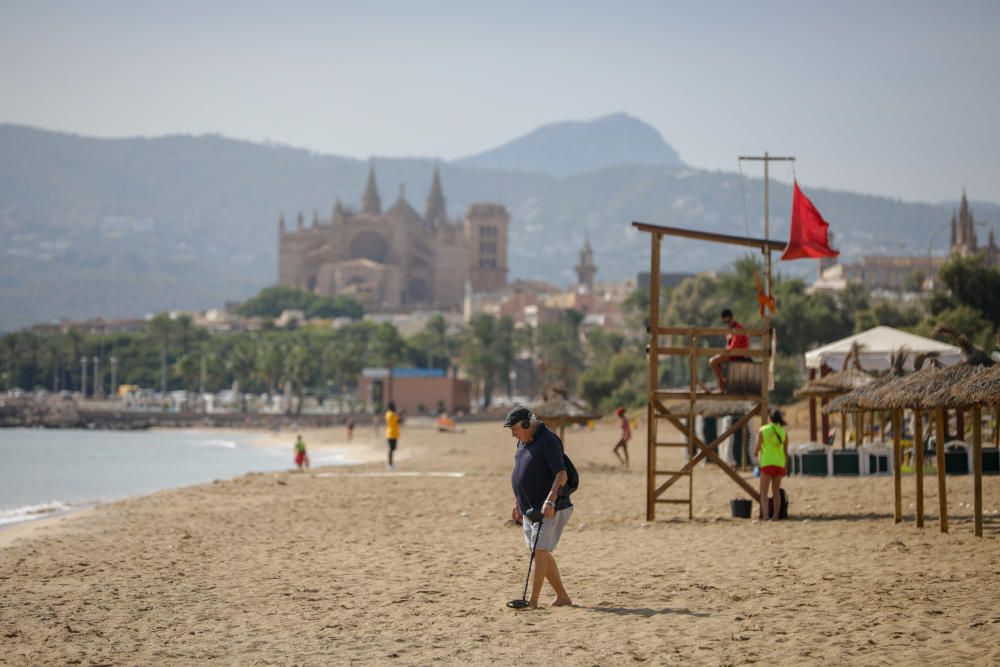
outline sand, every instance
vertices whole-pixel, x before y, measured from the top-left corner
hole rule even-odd
[[[380,464],[248,476],[114,503],[24,531],[0,548],[0,664],[418,664],[733,664],[765,661],[782,664],[995,664],[1000,662],[1000,477],[985,478],[986,538],[971,535],[972,478],[949,477],[951,534],[941,535],[935,523],[936,485],[928,483],[928,526],[921,530],[912,525],[913,478],[904,479],[905,523],[892,524],[892,478],[788,479],[792,521],[766,524],[729,518],[728,500],[741,496],[733,482],[711,467],[696,469],[694,521],[688,521],[685,507],[661,507],[656,523],[644,522],[644,447],[634,446],[631,472],[618,468],[610,451],[616,433],[612,424],[567,434],[567,447],[582,474],[576,511],[555,554],[576,607],[514,612],[504,605],[522,591],[528,555],[519,528],[509,523],[512,440],[495,424],[475,424],[463,435],[439,434],[430,429],[403,428],[400,470],[409,473],[462,473],[450,476],[386,475]],[[355,436],[376,457],[382,445],[369,429],[359,428]],[[339,430],[307,434],[316,444],[343,439]]]

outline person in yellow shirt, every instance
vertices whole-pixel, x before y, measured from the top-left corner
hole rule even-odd
[[[400,433],[399,424],[399,419],[394,402],[389,402],[387,410],[385,414],[386,432],[386,436],[388,444],[388,463],[387,468],[391,471],[395,470],[393,459]]]
[[[771,412],[770,422],[760,429],[755,454],[758,458],[760,469],[760,496],[761,518],[766,520],[779,518],[781,502],[780,489],[781,479],[785,476],[788,453],[788,435],[786,429],[787,425],[780,410],[776,409]],[[773,489],[774,506],[773,512],[769,512],[769,487]]]

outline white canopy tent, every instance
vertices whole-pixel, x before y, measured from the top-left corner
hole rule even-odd
[[[949,366],[962,360],[960,348],[931,339],[902,331],[886,326],[877,327],[806,352],[805,357],[807,368],[818,369],[824,365],[839,371],[846,356],[854,342],[861,344],[860,357],[860,364],[865,371],[889,370],[890,366],[890,355],[904,347],[910,352],[905,368],[912,369],[914,355],[926,352],[937,352],[942,364]]]

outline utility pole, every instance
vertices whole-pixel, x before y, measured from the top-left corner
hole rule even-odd
[[[787,162],[794,162],[796,158],[791,156],[772,156],[766,151],[763,156],[739,156],[739,161],[762,161],[764,164],[764,228],[765,240],[769,240],[769,164],[776,161]],[[770,296],[772,292],[772,269],[770,252],[765,252],[766,262],[767,284],[767,292]]]
[[[87,357],[82,355],[80,360],[81,364],[81,397],[84,401],[87,397]]]
[[[118,361],[116,356],[112,355],[110,358],[111,370],[111,384],[110,391],[112,400],[116,399],[118,395],[117,379]]]
[[[100,375],[100,358],[96,355],[92,357],[93,365],[93,385],[94,389],[93,391],[95,400],[98,400],[102,398],[103,390],[103,380]]]

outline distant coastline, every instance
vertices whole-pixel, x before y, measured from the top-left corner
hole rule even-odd
[[[74,403],[65,403],[23,400],[0,402],[0,428],[38,427],[45,428],[115,430],[145,430],[153,428],[220,428],[251,429],[324,428],[345,424],[350,415],[328,415],[305,414],[300,415],[245,413],[163,412],[80,408]]]

